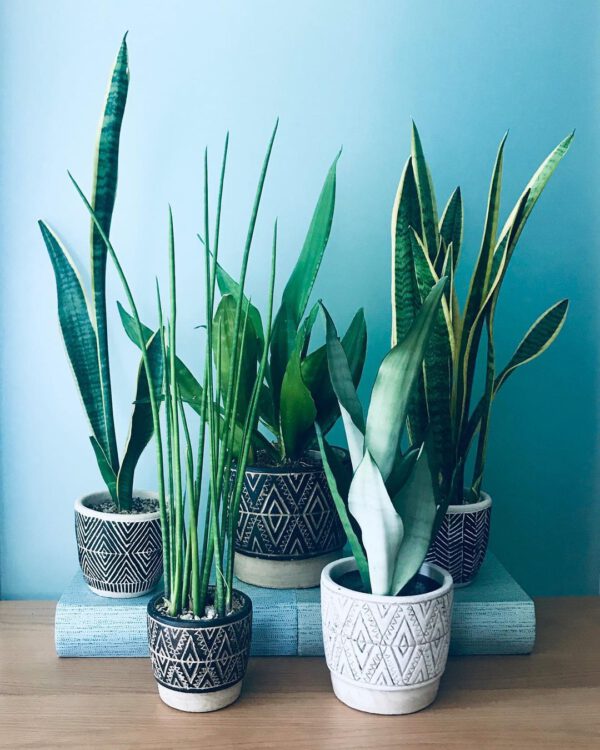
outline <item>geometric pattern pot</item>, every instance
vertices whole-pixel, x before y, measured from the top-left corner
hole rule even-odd
[[[133,598],[149,592],[158,584],[162,574],[162,547],[159,512],[140,514],[120,514],[99,512],[93,507],[110,499],[108,491],[86,495],[75,503],[75,528],[79,561],[85,581],[93,592],[101,596],[115,598]],[[156,499],[157,494],[134,490],[134,497],[145,499]]]
[[[449,506],[441,525],[429,549],[426,560],[434,563],[448,571],[452,576],[455,586],[460,587],[470,584],[477,574],[485,558],[489,539],[492,500],[487,493],[481,492],[482,499],[477,503]]]
[[[183,620],[160,613],[156,608],[156,603],[162,599],[162,594],[149,601],[147,612],[148,640],[153,671],[162,700],[169,705],[180,710],[199,712],[212,711],[230,704],[239,696],[248,661],[251,640],[252,620],[252,606],[250,597],[234,589],[234,597],[241,604],[234,613],[225,617],[208,620]]]
[[[278,587],[317,586],[323,564],[338,556],[346,541],[346,536],[337,513],[320,459],[308,457],[288,467],[247,467],[243,483],[235,547],[237,554],[237,576],[249,583]],[[264,570],[273,571],[273,581],[254,579],[255,573]],[[311,570],[311,580],[296,580],[294,571],[298,572]]]
[[[354,558],[344,558],[329,565],[322,572],[321,587],[322,622],[325,654],[335,694],[343,702],[356,709],[379,714],[402,714],[417,711],[428,705],[435,699],[448,654],[453,596],[452,580],[448,573],[435,565],[424,563],[419,572],[437,583],[439,587],[428,593],[411,596],[377,596],[359,592],[343,587],[337,581],[346,573],[357,569]]]

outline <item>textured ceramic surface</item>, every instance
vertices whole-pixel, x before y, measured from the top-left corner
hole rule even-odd
[[[75,528],[80,566],[87,584],[93,592],[101,596],[118,598],[136,597],[152,591],[162,576],[162,547],[159,512],[128,515],[97,512],[94,507],[108,500],[110,495],[105,491],[85,496],[75,503]],[[145,499],[157,499],[157,494],[134,490],[134,497]]]
[[[161,597],[156,597],[148,603],[147,614],[148,640],[153,673],[159,687],[160,696],[167,704],[184,711],[201,712],[216,710],[232,703],[239,695],[248,660],[251,642],[252,618],[252,606],[250,598],[236,589],[234,594],[241,603],[241,608],[231,616],[214,620],[194,621],[177,619],[160,614],[156,608],[156,603]]]
[[[453,596],[452,579],[446,571],[432,564],[424,563],[419,573],[436,581],[440,586],[434,592],[410,597],[384,597],[361,593],[342,587],[336,582],[345,573],[356,569],[354,558],[345,558],[329,565],[323,570],[321,580],[321,597],[324,649],[335,692],[338,698],[351,707],[372,713],[393,714],[411,713],[427,706],[435,699],[448,654]]]
[[[309,589],[319,585],[322,569],[331,562],[341,557],[343,551],[339,549],[331,553],[295,560],[274,560],[254,557],[236,553],[234,571],[236,576],[240,581],[265,588],[274,589]]]
[[[464,586],[470,584],[477,574],[484,560],[488,546],[490,527],[492,499],[487,493],[481,493],[483,499],[476,504],[450,505],[425,560],[436,564],[450,572],[455,586]]]
[[[335,508],[320,461],[311,459],[310,462],[296,464],[291,470],[284,467],[248,467],[245,474],[240,506],[240,512],[236,540],[236,552],[242,555],[272,561],[299,561],[326,555],[342,549],[346,538]],[[318,569],[311,584],[292,578],[281,584],[287,588],[319,584],[320,570]],[[248,582],[264,585],[242,575],[242,579]]]

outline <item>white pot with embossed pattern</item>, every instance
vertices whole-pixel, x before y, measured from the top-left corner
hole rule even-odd
[[[408,596],[377,596],[348,588],[340,584],[342,577],[356,570],[355,559],[351,557],[333,562],[323,569],[321,579],[321,601],[323,634],[325,653],[334,691],[339,700],[354,709],[377,714],[406,714],[421,710],[433,702],[437,693],[448,655],[453,597],[453,582],[448,572],[431,563],[424,563],[418,572],[432,583],[430,592]]]

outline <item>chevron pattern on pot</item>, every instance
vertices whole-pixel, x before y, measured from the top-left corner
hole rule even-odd
[[[351,597],[327,587],[322,587],[322,609],[324,644],[327,665],[332,672],[352,681],[375,687],[392,687],[415,686],[438,678],[444,671],[449,647],[452,600],[452,591],[425,601],[403,604],[391,598],[389,604]]]
[[[75,512],[75,526],[79,560],[84,577],[89,586],[102,591],[125,594],[140,594],[150,591],[158,582],[162,574],[162,545],[159,519],[134,522],[105,520]]]
[[[491,513],[491,506],[474,512],[464,512],[456,513],[449,509],[446,514],[426,557],[426,561],[435,563],[446,570],[452,575],[455,585],[466,584],[472,581],[481,567],[487,550],[489,538]]]
[[[208,692],[228,687],[240,681],[245,674],[250,648],[252,615],[251,610],[243,617],[232,622],[210,626],[209,622],[199,623],[189,627],[172,627],[148,615],[148,635],[151,660],[155,679],[161,684],[172,689],[193,692]]]
[[[322,467],[313,466],[288,472],[253,469],[246,471],[242,492],[236,540],[236,551],[250,556],[284,560],[308,558],[343,548],[346,538],[335,508]]]

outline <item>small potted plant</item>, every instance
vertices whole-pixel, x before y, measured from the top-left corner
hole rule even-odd
[[[432,479],[423,445],[401,452],[400,445],[413,385],[417,379],[443,293],[445,278],[434,286],[405,337],[385,357],[376,376],[366,420],[350,377],[347,359],[327,313],[327,354],[331,380],[340,404],[353,470],[340,463],[317,428],[326,474],[339,515],[346,531],[353,556],[329,564],[321,574],[322,625],[325,653],[336,697],[354,709],[381,714],[403,714],[421,710],[435,699],[448,654],[453,594],[452,579],[448,572],[424,560],[432,537],[436,508]]]
[[[260,425],[272,436],[268,440],[257,428],[254,433],[251,461],[245,473],[237,532],[235,572],[239,579],[254,585],[276,588],[300,588],[317,586],[323,566],[338,557],[346,541],[327,483],[316,441],[314,422],[318,420],[324,433],[331,429],[339,416],[339,409],[328,379],[325,346],[308,353],[312,329],[318,312],[317,304],[305,316],[311,292],[328,242],[334,212],[337,157],[327,175],[300,255],[283,292],[281,305],[274,319],[269,355],[269,364],[261,390],[258,409]],[[358,385],[364,363],[367,333],[362,308],[356,314],[341,341],[347,355],[354,385]],[[250,310],[248,325],[256,339],[255,352],[259,355],[264,345],[260,312],[246,300]],[[223,294],[239,295],[239,287],[221,266],[217,267],[217,282]]]
[[[457,587],[471,582],[482,564],[487,549],[492,499],[482,488],[492,404],[500,388],[517,369],[542,354],[558,336],[567,315],[568,301],[563,299],[550,307],[530,326],[505,367],[497,370],[494,340],[495,313],[500,291],[521,232],[543,189],[572,142],[572,134],[559,143],[533,175],[500,231],[498,222],[505,137],[501,140],[492,174],[482,240],[463,310],[459,305],[454,281],[460,256],[463,228],[463,212],[460,188],[455,189],[438,221],[434,190],[417,129],[412,125],[412,152],[402,174],[392,214],[392,344],[404,338],[427,295],[442,273],[450,278],[424,361],[423,370],[408,411],[408,431],[413,441],[420,442],[429,434],[428,447],[438,507],[435,536],[428,558],[450,571]],[[473,407],[477,360],[485,363],[483,393]],[[471,483],[464,483],[468,457],[476,444]]]
[[[114,425],[106,314],[106,249],[99,233],[92,223],[91,240],[91,279],[92,301],[90,305],[75,263],[56,234],[41,220],[39,224],[53,268],[56,283],[60,326],[64,343],[91,429],[90,440],[106,490],[86,495],[75,502],[75,528],[80,566],[87,584],[95,594],[108,597],[135,597],[151,591],[157,584],[162,573],[161,535],[156,493],[133,490],[134,473],[137,463],[153,432],[152,419],[148,402],[148,381],[144,367],[140,365],[128,440],[121,460],[118,451]],[[103,230],[109,234],[116,193],[119,140],[129,81],[127,45],[124,38],[112,73],[101,122],[95,158],[92,204]],[[148,358],[156,381],[160,380],[162,369],[160,342],[156,338],[148,348]]]
[[[204,174],[204,241],[206,340],[202,386],[176,356],[177,306],[173,218],[169,210],[169,319],[164,321],[158,284],[158,328],[155,334],[143,325],[125,275],[115,251],[98,218],[79,187],[75,185],[101,235],[123,285],[130,311],[123,321],[141,352],[147,377],[153,385],[148,392],[156,445],[158,491],[163,549],[165,553],[164,590],[148,602],[147,617],[150,657],[161,700],[171,707],[187,712],[209,712],[232,704],[240,694],[250,649],[253,604],[247,595],[233,587],[234,545],[244,474],[252,442],[271,333],[277,238],[277,222],[274,227],[267,321],[260,361],[254,371],[246,368],[253,345],[249,305],[244,304],[244,286],[260,198],[275,135],[273,131],[260,178],[242,259],[237,300],[225,294],[215,311],[215,297],[221,217],[221,207],[228,143],[226,139],[220,179],[214,239],[209,241],[208,158],[205,151]],[[198,439],[194,446],[183,390],[188,398],[192,390],[200,398]],[[158,339],[165,364],[163,379],[156,380],[148,355],[154,341]],[[164,393],[165,424],[161,426],[159,393]],[[232,319],[224,317],[223,309],[233,313]]]

